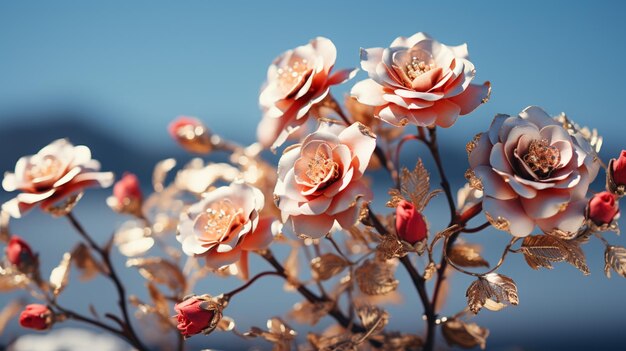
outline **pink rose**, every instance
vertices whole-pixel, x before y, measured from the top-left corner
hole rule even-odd
[[[279,161],[278,168],[278,179],[274,192],[276,204],[281,211],[282,219],[296,234],[317,238],[321,237],[328,233],[336,221],[344,230],[352,227],[357,220],[359,209],[356,202],[360,198],[366,201],[372,199],[371,191],[361,180],[376,144],[375,136],[363,124],[355,123],[348,127],[330,122],[322,122],[317,130],[305,138],[302,143],[286,149]]]
[[[423,217],[422,214],[417,211],[412,203],[402,199],[396,208],[396,230],[399,238],[413,245],[420,241],[424,240],[427,236],[428,232],[428,228],[426,222]]]
[[[277,148],[284,143],[288,136],[301,126],[306,121],[312,106],[321,101],[328,95],[330,86],[340,84],[348,80],[355,74],[356,70],[349,69],[330,74],[336,59],[336,48],[330,40],[322,37],[314,38],[309,44],[285,52],[275,59],[268,69],[266,81],[261,89],[259,100],[260,106],[263,112],[263,117],[257,129],[257,136],[260,143],[265,147]]]
[[[6,256],[9,262],[15,266],[19,266],[33,262],[36,258],[31,249],[28,243],[18,236],[14,235],[10,238],[8,245],[5,249]]]
[[[142,201],[142,194],[139,181],[136,175],[132,173],[126,172],[120,180],[116,182],[113,188],[113,195],[118,201],[122,203],[130,201]]]
[[[614,160],[612,164],[613,180],[617,186],[621,186],[619,185],[626,186],[626,150],[622,150],[622,151],[618,159]]]
[[[205,193],[202,200],[192,205],[180,215],[177,239],[182,245],[182,249],[187,255],[204,257],[208,266],[215,269],[235,263],[239,264],[242,276],[247,279],[248,271],[248,252],[265,248],[273,241],[273,233],[277,231],[272,217],[260,217],[259,213],[263,209],[264,197],[259,189],[241,182],[235,182]]]
[[[22,327],[37,330],[45,330],[49,328],[53,323],[53,314],[46,305],[38,304],[30,304],[25,307],[24,311],[22,311],[19,317],[19,323]]]
[[[467,45],[453,46],[445,46],[421,32],[408,38],[398,37],[391,44],[389,48],[373,48],[361,50],[361,67],[369,74],[369,79],[358,82],[350,92],[359,102],[375,107],[375,116],[393,125],[400,126],[410,123],[419,126],[432,126],[451,127],[460,115],[467,115],[488,99],[491,86],[488,82],[482,85],[470,84],[475,75],[475,68],[468,58]]]
[[[611,224],[616,219],[619,217],[619,205],[614,195],[607,191],[605,191],[594,195],[590,200],[588,207],[588,215],[589,219],[599,226]]]
[[[508,231],[515,236],[521,237],[529,235],[537,224],[544,232],[572,235],[582,226],[585,219],[586,195],[589,185],[598,174],[599,164],[590,146],[579,133],[571,135],[558,123],[539,107],[528,107],[517,116],[497,115],[488,131],[480,135],[478,140],[474,141],[469,155],[470,170],[467,176],[481,182],[484,193],[483,207],[490,220],[495,226]]]
[[[184,337],[189,337],[198,334],[202,332],[207,333],[213,330],[216,324],[219,320],[215,321],[216,314],[216,310],[205,309],[202,307],[205,300],[193,296],[175,305],[176,316],[177,320],[177,328]]]
[[[98,172],[100,165],[98,161],[91,159],[91,153],[88,147],[80,145],[75,146],[65,139],[59,139],[44,147],[35,155],[22,157],[16,162],[15,173],[6,172],[1,186],[7,191],[21,190],[21,193],[15,198],[3,204],[2,209],[8,212],[13,218],[18,218],[38,204],[41,208],[46,209],[73,194],[80,192],[85,188],[94,186],[107,187],[113,183],[114,177],[111,172]]]
[[[197,118],[185,116],[179,116],[168,125],[168,132],[173,139],[182,147],[187,151],[202,154],[208,153],[213,150],[213,145],[210,139],[210,132],[206,126]]]

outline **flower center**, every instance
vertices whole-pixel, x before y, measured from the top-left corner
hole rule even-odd
[[[204,220],[202,229],[206,237],[210,240],[220,240],[224,234],[229,232],[236,218],[241,214],[242,210],[234,207],[232,203],[228,200],[221,200],[210,205],[202,215]]]
[[[336,180],[339,176],[339,167],[337,163],[331,159],[330,159],[322,152],[318,150],[315,155],[315,157],[310,160],[307,166],[306,176],[315,184],[319,184],[323,181],[329,176],[329,181]]]
[[[433,57],[430,53],[422,49],[414,47],[406,53],[406,55],[402,61],[405,61],[403,67],[404,71],[409,79],[412,80],[436,67]]]
[[[280,90],[287,94],[292,92],[301,85],[303,84],[304,78],[309,70],[308,63],[307,59],[298,58],[291,61],[289,66],[284,68],[280,68],[277,70],[278,84]]]
[[[541,178],[548,177],[553,170],[560,164],[560,153],[558,148],[549,145],[547,140],[543,139],[541,140],[535,140],[531,141],[527,154],[523,158],[524,161],[532,171],[536,173]]]
[[[26,170],[26,178],[32,181],[36,181],[41,179],[50,177],[58,173],[62,165],[61,161],[55,157],[51,155],[47,155],[37,162],[29,164]]]

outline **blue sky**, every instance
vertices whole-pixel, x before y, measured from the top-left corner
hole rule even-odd
[[[529,105],[540,105],[553,115],[562,111],[581,124],[596,127],[605,138],[604,159],[625,147],[624,100],[626,89],[621,69],[626,55],[625,1],[518,1],[427,1],[325,1],[303,2],[269,1],[194,1],[176,2],[154,1],[0,1],[0,128],[47,122],[58,111],[79,111],[84,123],[126,142],[139,149],[150,150],[167,158],[177,149],[166,133],[167,123],[179,114],[199,116],[212,130],[246,144],[254,141],[256,124],[260,117],[257,98],[269,64],[279,53],[321,35],[330,38],[338,48],[338,68],[358,67],[359,47],[387,46],[395,37],[425,31],[447,45],[468,44],[471,58],[477,69],[477,81],[490,80],[494,89],[490,101],[470,115],[461,118],[454,128],[442,132],[439,140],[461,150],[473,135],[487,128],[495,113],[515,114]],[[520,284],[521,306],[498,313],[484,313],[477,321],[491,328],[496,345],[526,345],[538,350],[557,349],[561,338],[572,337],[583,345],[597,345],[596,338],[615,334],[617,323],[624,324],[626,281],[617,277],[607,280],[602,275],[602,246],[591,243],[588,248],[592,277],[583,277],[573,268],[560,263],[553,271],[532,272],[518,256],[502,268]],[[406,305],[395,307],[395,321],[401,326],[415,322],[404,308],[419,310],[409,285],[406,291]],[[449,305],[449,312],[462,307],[468,280],[457,275]],[[500,250],[508,239],[502,232],[487,232],[481,240],[488,250]],[[98,221],[100,204],[86,202],[81,213],[88,220]],[[67,242],[47,238],[43,240],[60,252],[48,253],[50,262],[57,260]],[[233,305],[234,315],[255,309],[259,299]],[[343,96],[356,81],[367,77],[361,71],[354,80],[334,89],[335,96]],[[262,296],[277,296],[272,283],[258,289]],[[19,223],[23,236],[34,238],[27,223]],[[276,302],[271,315],[287,310],[286,303]],[[64,136],[64,130],[50,129],[50,140]],[[34,214],[32,223],[50,225],[49,220]],[[51,227],[60,232],[69,230],[57,221]],[[268,313],[251,313],[249,318],[260,320]],[[452,179],[462,179],[463,163]],[[624,245],[623,238],[611,237],[611,241]],[[68,294],[86,303],[80,293]],[[106,222],[118,223],[108,214]],[[500,251],[489,256],[495,261]],[[3,145],[4,151],[16,145]]]

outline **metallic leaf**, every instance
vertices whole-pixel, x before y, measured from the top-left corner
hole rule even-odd
[[[393,291],[396,289],[399,283],[394,277],[394,271],[392,265],[383,261],[375,261],[367,260],[355,270],[355,278],[360,290],[365,294],[370,295],[383,295]]]
[[[467,323],[455,318],[456,319],[451,319],[444,323],[442,327],[442,333],[449,346],[457,346],[468,349],[478,346],[482,349],[485,349],[486,345],[486,340],[489,334],[489,330],[481,327],[474,323]]]
[[[154,190],[157,192],[163,191],[165,187],[164,183],[166,178],[168,174],[176,165],[176,160],[172,158],[168,158],[157,163],[153,171],[152,181]]]
[[[470,285],[466,293],[470,310],[476,314],[484,307],[490,310],[495,311],[499,310],[509,304],[516,305],[519,303],[517,288],[513,280],[506,276],[495,273],[491,273],[479,278]]]
[[[174,291],[184,291],[186,282],[185,278],[178,266],[171,262],[159,257],[152,257],[148,258],[136,258],[127,260],[126,265],[128,267],[134,267],[138,268],[140,274],[149,281],[158,284],[164,284]]]
[[[578,269],[586,275],[590,274],[584,254],[577,241],[573,240],[565,240],[549,235],[539,235],[535,236],[528,236],[524,238],[521,249],[524,254],[525,259],[529,266],[534,269],[538,269],[543,266],[548,269],[552,269],[552,263],[566,261]]]
[[[72,260],[74,264],[79,270],[81,273],[80,280],[85,281],[89,280],[93,278],[99,273],[104,271],[104,270],[99,263],[95,261],[89,249],[84,243],[79,243],[73,250],[71,254]]]
[[[369,331],[378,332],[382,331],[388,322],[389,317],[389,313],[375,306],[369,305],[357,307],[357,313],[363,327]]]
[[[622,277],[626,277],[626,248],[619,246],[607,246],[605,252],[605,265],[604,270],[607,277],[610,278],[611,276],[611,268],[618,274],[622,276]]]
[[[400,190],[394,188],[389,190],[390,199],[385,206],[395,208],[401,200],[406,200],[412,202],[418,211],[423,211],[429,201],[440,192],[438,190],[430,193],[430,176],[421,159],[419,159],[414,169],[410,171],[406,168],[402,168],[400,175]]]
[[[467,267],[481,267],[479,266],[489,267],[489,263],[480,255],[481,250],[479,245],[463,244],[458,244],[453,246],[451,250],[448,253],[448,257],[456,264],[460,266]]]
[[[303,324],[316,325],[322,317],[328,314],[328,312],[334,307],[334,303],[330,301],[324,302],[312,303],[307,300],[300,302],[295,304],[292,310],[290,312],[288,316],[297,322]]]
[[[169,305],[165,297],[155,285],[151,282],[147,282],[147,286],[150,297],[152,301],[152,304],[156,312],[165,318],[167,318],[170,316]]]
[[[8,292],[17,289],[23,288],[28,285],[30,280],[27,275],[11,267],[0,267],[0,292]]]
[[[311,262],[311,266],[313,278],[317,280],[327,280],[338,274],[351,264],[340,256],[331,253],[327,253],[315,258]]]
[[[58,296],[63,289],[65,288],[69,281],[70,266],[72,258],[72,255],[69,253],[65,253],[59,265],[55,268],[51,272],[49,280],[50,286],[54,295]]]

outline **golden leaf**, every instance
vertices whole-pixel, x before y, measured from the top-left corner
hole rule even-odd
[[[314,349],[318,351],[357,351],[357,344],[354,340],[356,336],[353,336],[352,334],[344,332],[336,335],[328,336],[322,336],[312,333],[307,334],[307,339]]]
[[[168,174],[176,165],[176,160],[172,158],[168,158],[157,163],[153,171],[152,181],[154,190],[157,192],[162,192],[165,188],[164,183],[166,178]]]
[[[519,302],[517,288],[513,280],[506,276],[495,273],[491,273],[479,278],[470,285],[466,293],[468,300],[468,306],[473,313],[477,314],[483,306],[490,310],[495,311],[500,310],[508,304],[517,305]]]
[[[392,265],[386,262],[366,260],[365,262],[355,270],[355,278],[360,290],[365,294],[370,295],[383,295],[395,290],[399,283],[394,277],[394,271]]]
[[[324,281],[322,280],[327,280],[338,274],[351,264],[343,258],[337,255],[331,253],[327,253],[315,258],[311,262],[312,275],[314,279]]]
[[[10,216],[8,212],[1,210],[0,211],[0,241],[4,242],[8,242],[10,237],[10,232],[9,228]]]
[[[471,153],[475,148],[480,140],[483,134],[484,133],[477,133],[473,138],[473,139],[466,144],[466,151],[469,157]]]
[[[312,303],[307,300],[300,302],[295,304],[293,308],[289,313],[289,317],[299,323],[304,324],[316,325],[322,317],[328,314],[329,311],[334,307],[334,303],[330,301],[324,302]]]
[[[0,292],[8,292],[16,289],[20,289],[26,287],[30,281],[27,275],[17,270],[12,269],[11,267],[0,267]]]
[[[406,200],[412,202],[418,211],[422,212],[430,200],[440,192],[440,190],[430,192],[430,176],[421,159],[419,159],[413,171],[410,171],[406,168],[402,168],[400,175],[400,190],[394,188],[389,190],[389,194],[391,198],[386,205],[388,207],[395,208],[401,200]]]
[[[529,236],[525,237],[521,247],[523,253],[526,261],[531,268],[538,269],[541,267],[552,269],[552,262],[559,262],[566,261],[578,269],[586,275],[591,274],[585,261],[585,257],[583,252],[579,245],[579,243],[573,240],[564,240],[551,235],[538,235],[536,236]]]
[[[138,268],[140,274],[148,281],[158,284],[164,284],[174,291],[184,291],[186,282],[185,278],[177,265],[162,258],[158,257],[153,257],[149,258],[136,258],[127,260],[126,265],[128,267],[134,267]]]
[[[626,248],[619,246],[607,246],[605,252],[605,266],[604,268],[607,278],[611,278],[611,268],[618,274],[622,276],[622,277],[626,277]]]
[[[426,267],[424,271],[424,279],[427,281],[431,279],[434,275],[436,271],[436,267],[435,263],[431,261]]]
[[[466,323],[460,320],[454,318],[449,320],[442,325],[442,333],[449,346],[457,346],[468,349],[478,346],[482,349],[485,349],[486,345],[486,340],[489,334],[489,330],[481,327],[474,323]]]
[[[144,226],[137,221],[132,220],[124,223],[116,232],[114,236],[114,243],[122,255],[129,257],[139,256],[145,254],[149,249],[153,247],[155,240],[150,236],[151,232],[150,228]]]
[[[357,307],[357,313],[363,327],[367,329],[369,334],[369,332],[374,332],[374,333],[382,331],[387,324],[388,323],[389,315],[387,312],[375,306],[367,305],[365,306]]]
[[[480,191],[484,191],[483,187],[482,180],[476,176],[473,170],[471,169],[467,169],[464,175],[464,176],[468,182],[469,186],[473,189]]]
[[[104,270],[99,263],[95,261],[89,249],[84,243],[79,243],[73,250],[71,254],[72,260],[74,264],[81,272],[80,280],[85,281],[89,280],[93,278],[100,272],[104,272]]]
[[[479,266],[489,267],[489,263],[479,254],[481,250],[479,245],[463,244],[455,244],[452,248],[447,254],[450,259],[456,264],[463,267],[481,267]]]
[[[391,332],[389,333],[379,334],[371,337],[371,339],[379,342],[384,346],[383,350],[388,351],[422,350],[423,344],[423,340],[416,335],[399,333],[400,332]]]
[[[159,314],[165,318],[169,318],[170,314],[169,305],[165,297],[152,282],[147,282],[147,286],[152,302],[155,312]]]
[[[407,248],[402,243],[394,234],[388,234],[383,236],[381,241],[379,245],[377,246],[376,251],[377,258],[382,261],[406,256],[408,252]]]
[[[23,300],[19,299],[15,299],[5,305],[0,313],[0,335],[2,335],[5,328],[8,322],[12,319],[19,314],[26,304]]]
[[[69,281],[70,265],[72,257],[71,253],[65,253],[60,263],[57,267],[53,269],[50,275],[49,283],[54,295],[56,296],[65,288]]]
[[[298,278],[299,268],[299,246],[294,244],[291,249],[290,253],[283,265],[285,268],[285,273],[287,277],[283,288],[287,291],[292,291],[296,289],[299,284]]]
[[[221,320],[218,323],[216,329],[221,330],[219,331],[224,331],[228,332],[234,330],[235,326],[236,326],[235,322],[232,318],[224,316],[223,316]]]

